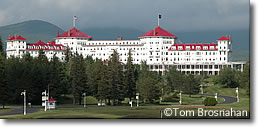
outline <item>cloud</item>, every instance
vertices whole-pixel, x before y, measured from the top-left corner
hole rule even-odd
[[[21,1],[7,0],[2,0],[0,7],[3,11],[0,11],[0,26],[32,19],[44,20],[55,24],[65,29],[71,28],[72,24],[72,17],[75,15],[79,17],[77,24],[78,28],[101,27],[116,27],[140,29],[146,31],[151,29],[157,25],[157,14],[160,13],[164,16],[161,21],[161,25],[169,29],[180,31],[187,31],[208,30],[215,29],[213,30],[226,29],[239,29],[248,28],[249,22],[249,0],[129,0],[78,0],[25,0]],[[7,14],[3,12],[8,12],[8,17],[1,18]]]
[[[2,10],[0,10],[0,23],[1,25],[4,21],[6,17],[6,12]]]

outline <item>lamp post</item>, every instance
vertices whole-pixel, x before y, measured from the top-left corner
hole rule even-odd
[[[44,110],[46,113],[47,109],[47,94],[46,89],[43,93],[42,91],[42,95],[45,95],[45,108]]]
[[[84,101],[84,108],[86,108],[86,93],[83,93]]]
[[[237,102],[239,102],[239,90],[237,86],[236,91]]]
[[[137,106],[138,108],[139,105],[139,101],[138,103],[139,97],[139,93],[136,93]]]
[[[215,96],[216,102],[217,100],[217,94],[216,92]]]
[[[201,86],[201,94],[203,94],[203,85],[199,85]]]
[[[24,115],[26,115],[26,90],[23,91],[25,92],[21,92],[21,95],[24,95]]]
[[[179,102],[181,106],[182,103],[182,95],[180,91],[179,95],[180,97],[180,101]]]

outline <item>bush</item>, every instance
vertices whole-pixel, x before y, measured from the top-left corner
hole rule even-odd
[[[179,98],[176,93],[171,96],[165,96],[163,100],[165,102],[178,102],[179,100]]]
[[[98,103],[98,101],[95,97],[91,96],[87,96],[86,99],[86,104],[89,105],[97,105]],[[83,103],[84,99],[83,101],[82,99],[82,105]]]
[[[207,106],[215,106],[217,103],[216,99],[212,97],[206,97],[204,101],[203,102],[204,105]]]

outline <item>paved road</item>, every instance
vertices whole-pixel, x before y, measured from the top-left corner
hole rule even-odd
[[[0,116],[9,115],[14,115],[23,114],[23,107],[7,107],[10,108],[15,108],[11,111],[6,113],[0,114]],[[41,108],[27,108],[27,113],[31,113],[36,112]]]
[[[224,99],[224,102],[218,103],[221,104],[228,104],[232,103],[237,102],[237,98],[233,97],[226,96],[222,96],[218,95],[218,97],[220,97]],[[216,95],[204,94],[196,94],[199,95],[210,96],[214,96]]]
[[[0,114],[0,116],[7,115],[12,115],[23,114],[23,107],[6,107],[8,108],[12,108],[15,109],[11,111],[6,113]],[[232,103],[237,102],[237,98],[226,96],[217,96],[223,98],[224,98],[224,102],[218,103],[221,104],[228,104]],[[27,108],[27,113],[31,113],[36,112],[40,109],[42,108]],[[197,95],[210,96],[214,96],[216,95],[204,94],[198,94]],[[60,108],[64,108],[64,107],[58,107]],[[65,107],[65,109],[66,108],[68,107]],[[72,108],[74,107],[69,107]]]

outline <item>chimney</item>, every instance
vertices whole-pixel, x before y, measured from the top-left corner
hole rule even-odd
[[[116,38],[118,39],[116,40],[122,40],[122,36],[120,36]]]
[[[11,35],[9,33],[8,39],[11,39]]]
[[[227,40],[228,39],[228,35],[226,35]]]
[[[59,36],[59,30],[57,30],[57,36]]]
[[[17,34],[15,34],[15,40],[17,38]]]
[[[231,40],[231,35],[229,35],[229,39]]]
[[[70,30],[68,30],[68,36],[70,36]]]

